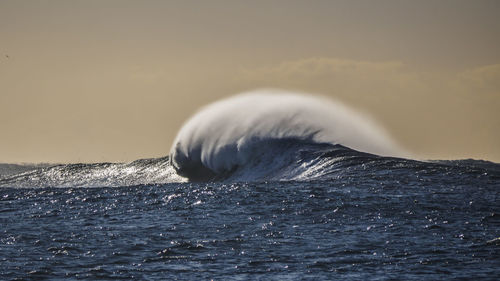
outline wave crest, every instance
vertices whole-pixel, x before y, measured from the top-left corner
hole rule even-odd
[[[204,107],[186,122],[179,132],[172,146],[170,155],[171,163],[180,175],[196,180],[205,180],[212,177],[229,173],[254,160],[271,140],[291,139],[301,142],[339,144],[357,150],[387,156],[402,156],[401,150],[373,120],[349,108],[338,101],[279,90],[258,90],[237,95],[214,103]],[[274,153],[266,149],[267,153]]]

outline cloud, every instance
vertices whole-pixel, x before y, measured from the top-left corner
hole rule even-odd
[[[309,58],[300,60],[283,62],[277,65],[261,68],[243,70],[241,76],[247,83],[268,86],[282,87],[313,91],[342,97],[347,100],[360,98],[379,99],[390,95],[403,96],[413,95],[417,97],[419,92],[427,92],[429,84],[422,81],[426,79],[423,74],[412,71],[403,63],[398,61],[384,61],[380,62],[362,61],[331,58]]]
[[[491,65],[483,66],[464,71],[458,75],[458,84],[462,87],[464,87],[471,93],[495,95],[496,98],[500,98],[500,64],[495,64]]]
[[[404,65],[400,62],[395,61],[385,62],[373,62],[349,60],[332,58],[309,58],[300,60],[284,62],[280,64],[272,66],[243,71],[244,77],[251,80],[258,80],[264,77],[274,80],[283,80],[303,82],[307,80],[315,80],[325,78],[339,80],[351,77],[358,77],[361,75],[375,75],[381,78],[381,73],[387,73],[396,74]]]
[[[364,72],[364,73],[384,71],[394,72],[400,69],[404,65],[399,61],[379,62],[360,61],[332,58],[309,58],[307,59],[284,62],[276,66],[261,69],[261,71],[293,77],[294,76],[307,76],[311,77],[327,73],[336,74],[348,74]]]

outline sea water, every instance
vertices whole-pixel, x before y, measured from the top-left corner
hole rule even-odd
[[[202,111],[186,123],[173,144],[171,156],[121,163],[18,165],[0,164],[0,280],[91,280],[114,279],[176,280],[401,280],[471,279],[496,280],[500,279],[500,164],[479,160],[424,161],[407,158],[377,127],[367,126],[363,118],[337,104],[323,107],[310,99],[286,95],[284,101],[273,95],[254,94],[219,103]],[[248,112],[240,108],[251,104],[260,109]],[[342,114],[330,114],[329,108]],[[224,116],[242,114],[229,119]]]

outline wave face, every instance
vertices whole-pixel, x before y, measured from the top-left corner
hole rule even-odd
[[[257,161],[261,164],[279,161],[276,167],[271,164],[271,170],[288,165],[288,161],[297,160],[291,152],[296,151],[300,146],[318,144],[341,145],[356,150],[386,156],[404,156],[403,152],[387,135],[383,129],[372,120],[336,101],[277,90],[259,90],[242,94],[208,105],[192,117],[180,130],[173,144],[170,155],[172,164],[179,174],[193,180],[205,180],[220,177],[257,167]],[[270,169],[269,165],[260,165],[264,169]]]

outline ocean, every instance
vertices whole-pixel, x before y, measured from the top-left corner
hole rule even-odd
[[[125,163],[0,165],[0,280],[102,280],[117,279],[162,280],[445,280],[499,280],[500,273],[500,164],[481,160],[419,160],[388,152],[385,139],[349,121],[357,119],[344,112],[340,124],[349,124],[331,134],[314,125],[325,119],[299,110],[258,111],[263,120],[244,113],[238,120],[238,106],[233,99],[230,103],[235,118],[210,117],[213,107],[207,107],[182,127],[169,156]],[[322,112],[321,106],[300,102],[314,108],[315,114]],[[228,105],[216,104],[217,113]],[[333,142],[327,138],[332,137],[343,141]],[[288,109],[295,106],[285,103]]]
[[[3,176],[0,181],[0,280],[38,279],[149,279],[196,280],[261,279],[265,280],[398,279],[412,280],[433,279],[472,279],[497,280],[500,275],[500,165],[491,162],[467,160],[459,161],[424,162],[364,154],[344,148],[310,145],[296,152],[296,157],[305,157],[302,162],[265,174],[270,180],[251,180],[239,181],[232,177],[208,182],[168,182],[174,174],[170,171],[168,158],[148,159],[125,164],[71,164],[50,166]],[[310,174],[311,180],[297,179],[278,180],[274,178],[306,165],[312,166],[311,160],[320,170]]]

